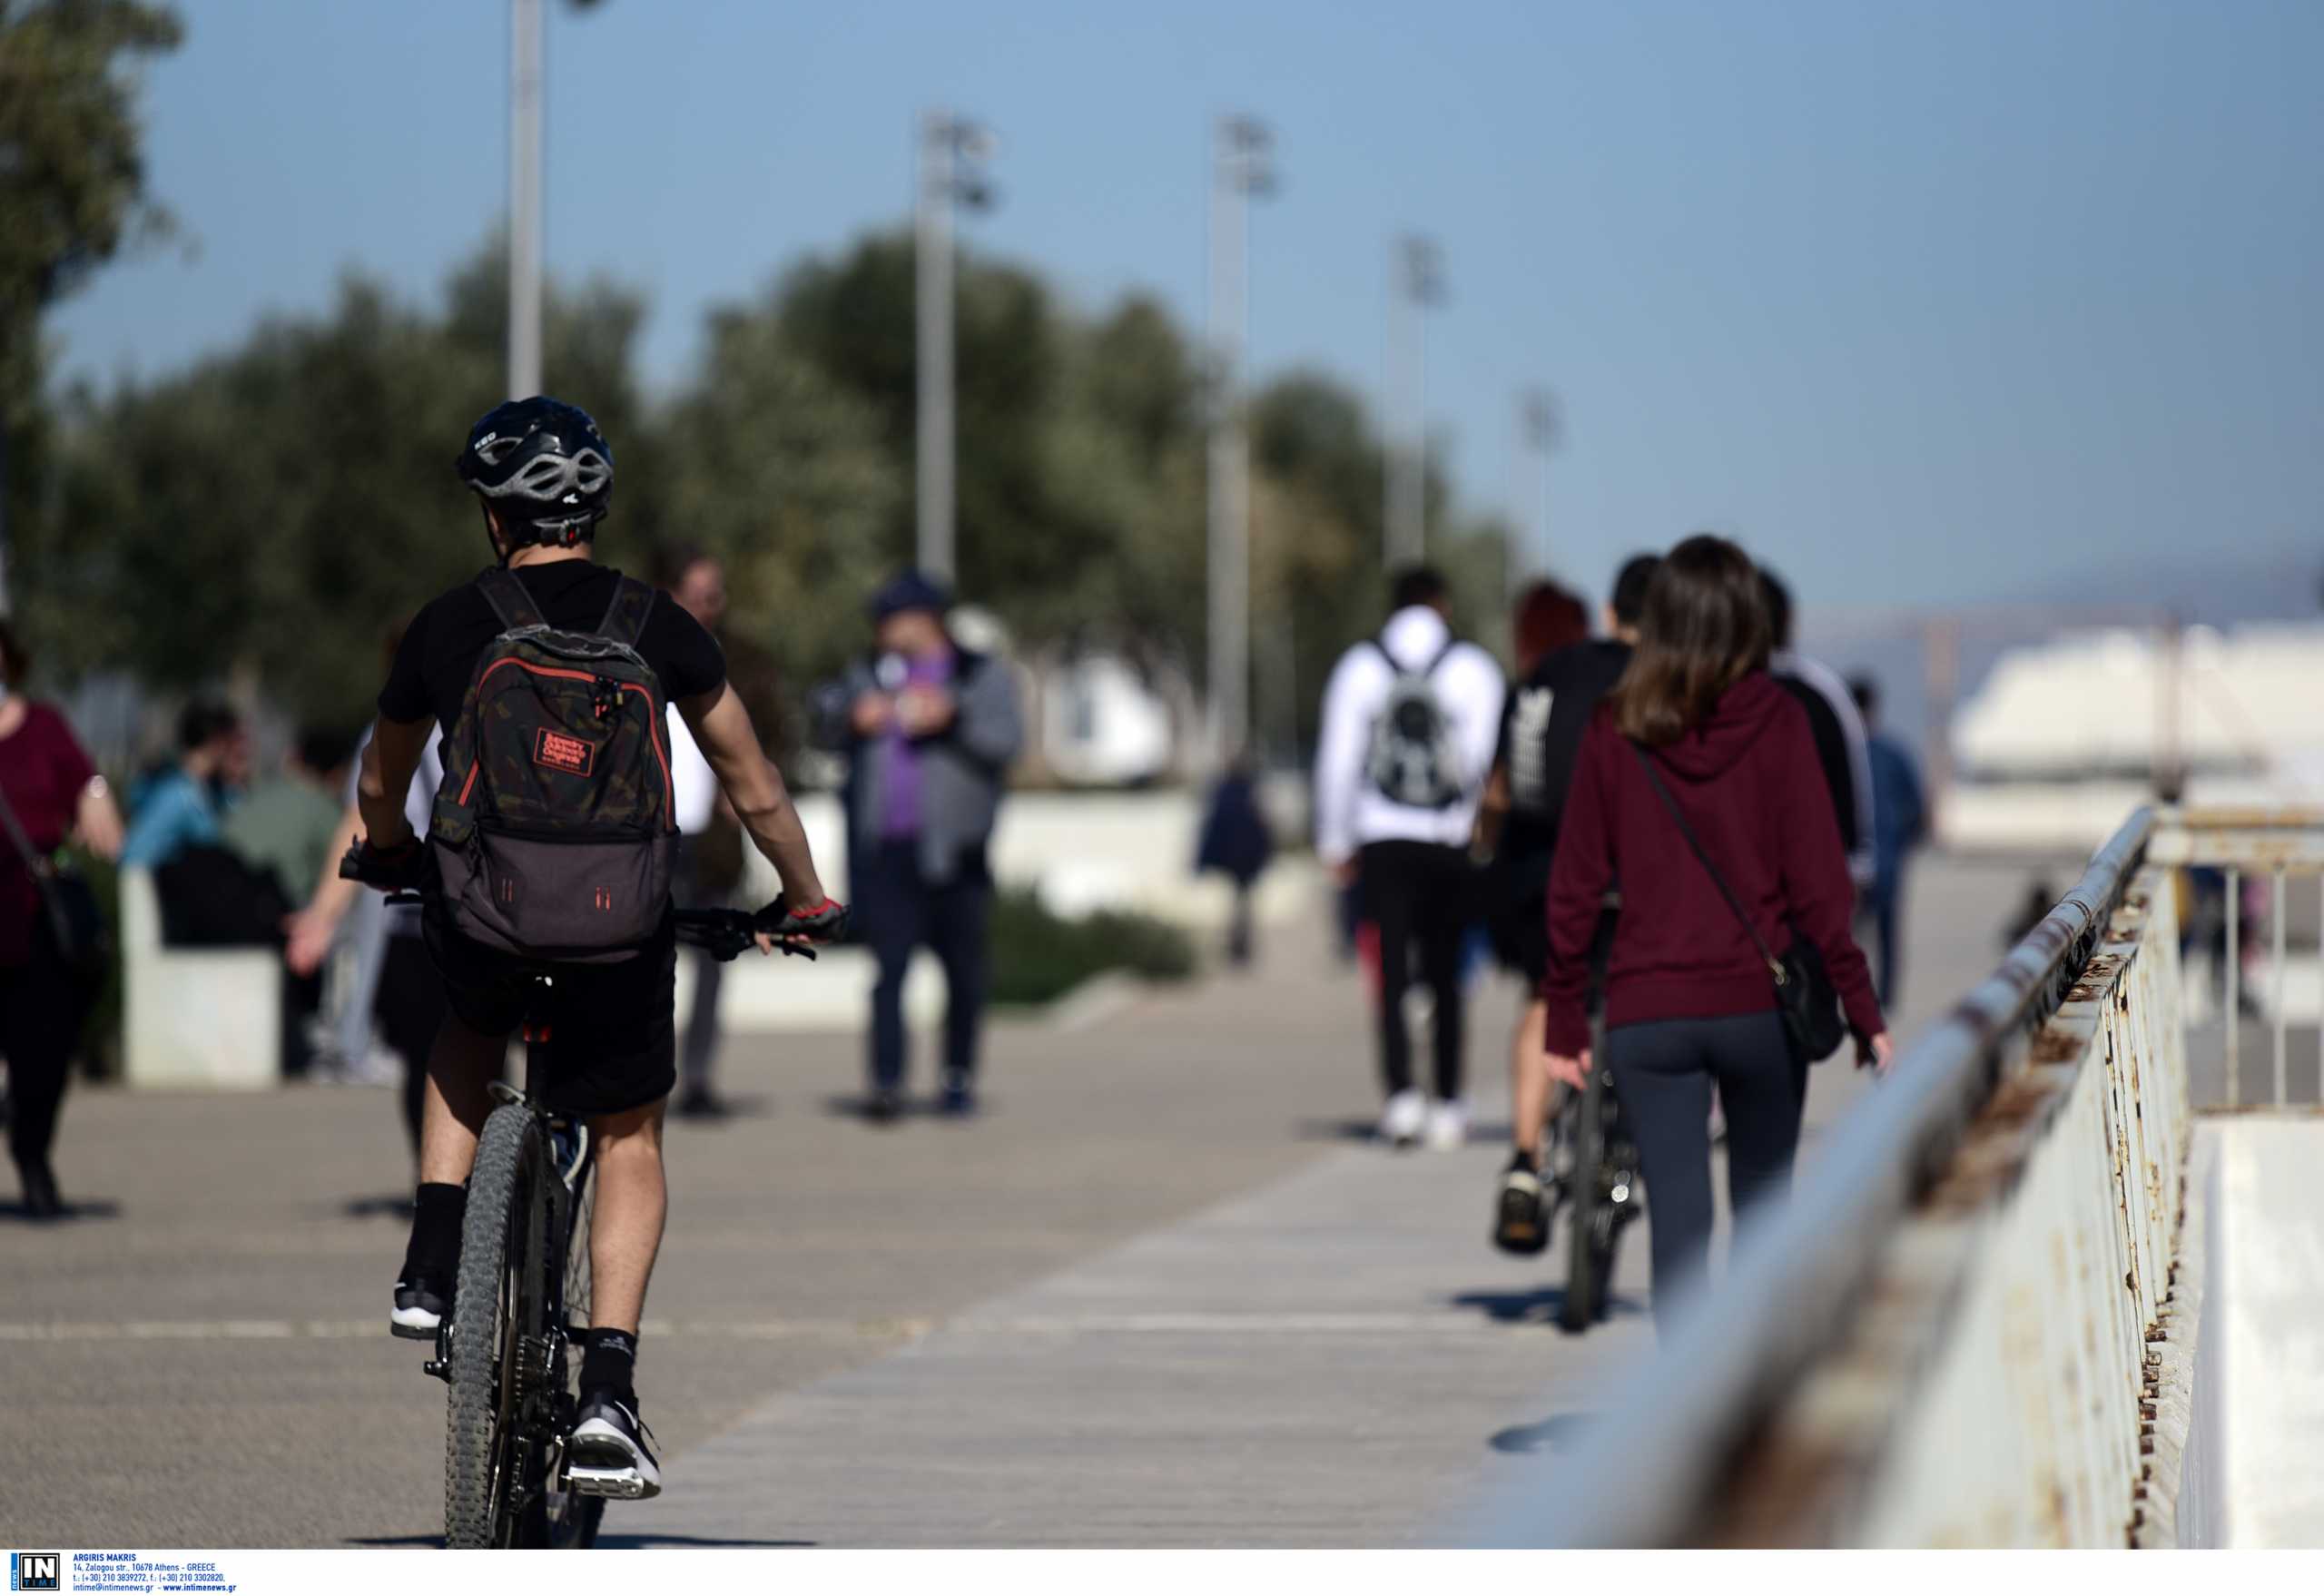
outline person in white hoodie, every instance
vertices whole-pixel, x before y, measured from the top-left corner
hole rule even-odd
[[[1445,579],[1431,567],[1413,567],[1394,577],[1391,614],[1379,635],[1353,645],[1337,663],[1325,691],[1315,783],[1317,852],[1324,864],[1361,892],[1364,916],[1379,931],[1381,975],[1377,994],[1380,1060],[1386,1095],[1380,1136],[1394,1147],[1457,1148],[1464,1139],[1462,950],[1474,913],[1467,849],[1480,794],[1495,751],[1506,684],[1500,666],[1488,652],[1452,635]],[[1415,958],[1433,998],[1434,1101],[1423,1096],[1415,1082],[1403,1005]]]

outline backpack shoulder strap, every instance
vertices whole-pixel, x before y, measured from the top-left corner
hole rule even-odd
[[[492,608],[506,632],[546,626],[546,621],[519,578],[505,567],[494,567],[478,576],[476,585]]]
[[[1366,640],[1387,665],[1396,678],[1414,677],[1425,681],[1431,679],[1438,668],[1462,641],[1457,635],[1448,635],[1447,639],[1426,663],[1416,669],[1408,668],[1395,658],[1386,646],[1384,636],[1375,635]]]
[[[1719,894],[1779,982],[1787,979],[1782,966],[1695,835],[1645,749],[1634,742],[1630,744],[1649,782],[1699,863],[1711,879]]]
[[[617,577],[615,594],[596,631],[606,639],[633,648],[637,645],[649,615],[659,596],[658,590],[625,575]]]

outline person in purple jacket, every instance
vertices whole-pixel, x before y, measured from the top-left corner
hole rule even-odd
[[[945,624],[950,595],[920,572],[906,571],[882,587],[872,600],[876,651],[816,695],[817,740],[850,758],[846,791],[849,872],[862,933],[880,964],[872,1003],[868,1117],[875,1123],[891,1123],[901,1114],[908,1042],[902,1008],[904,977],[916,949],[929,946],[944,968],[948,991],[940,1108],[950,1116],[971,1114],[987,973],[992,880],[987,851],[1008,769],[1022,739],[1015,680],[1005,662],[960,647]]]
[[[1892,1049],[1864,956],[1850,937],[1854,887],[1805,709],[1768,674],[1771,628],[1752,562],[1731,542],[1698,535],[1667,555],[1648,588],[1632,660],[1586,731],[1551,872],[1545,1041],[1551,1075],[1580,1089],[1591,1067],[1584,996],[1588,955],[1606,890],[1619,881],[1622,901],[1606,968],[1605,1044],[1613,1088],[1637,1140],[1652,1213],[1653,1305],[1663,1327],[1679,1290],[1706,1266],[1712,1221],[1708,1124],[1714,1089],[1726,1116],[1731,1206],[1738,1217],[1787,1190],[1802,1119],[1807,1070],[1780,1017],[1769,965],[1758,944],[1778,951],[1805,937],[1820,951],[1859,1049],[1859,1062],[1886,1067]],[[1658,781],[1709,860],[1709,869],[1687,843]],[[1750,920],[1749,930],[1722,895],[1713,867]]]

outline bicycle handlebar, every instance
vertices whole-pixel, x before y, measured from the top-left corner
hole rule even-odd
[[[812,961],[817,956],[814,944],[784,937],[772,928],[781,925],[788,914],[780,897],[774,902],[757,911],[732,909],[679,909],[672,912],[676,940],[706,951],[723,962],[731,961],[754,946],[761,932],[774,937],[774,948],[787,956],[800,956]],[[384,901],[390,907],[424,907],[428,900],[420,893],[405,892],[389,894]]]

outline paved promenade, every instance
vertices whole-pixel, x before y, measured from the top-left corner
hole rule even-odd
[[[753,1040],[733,1049],[726,1079],[748,1112],[716,1128],[673,1128],[673,1218],[642,1351],[645,1410],[664,1444],[665,1497],[608,1512],[607,1539],[652,1544],[1424,1544],[1519,1453],[1556,1448],[1590,1406],[1610,1366],[1645,1345],[1645,1233],[1627,1237],[1614,1321],[1581,1338],[1551,1325],[1561,1258],[1506,1259],[1486,1243],[1512,993],[1497,981],[1479,999],[1472,1048],[1480,1134],[1459,1154],[1392,1156],[1365,1139],[1377,1098],[1355,986],[1312,934],[1279,935],[1261,973],[1141,999],[1078,1030],[1006,1023],[993,1034],[987,1117],[964,1126],[919,1117],[882,1132],[852,1117],[860,1049],[851,1037]],[[431,1544],[439,1531],[443,1392],[379,1325],[401,1246],[408,1168],[389,1093],[308,1087],[251,1098],[83,1091],[68,1104],[59,1175],[89,1216],[53,1228],[0,1219],[0,1395],[30,1462],[0,1494],[0,1539],[74,1544]],[[1989,965],[2024,872],[1962,862],[1922,872],[1905,1034]],[[1827,1066],[1813,1089],[1813,1135],[1823,1135],[1863,1080]]]

